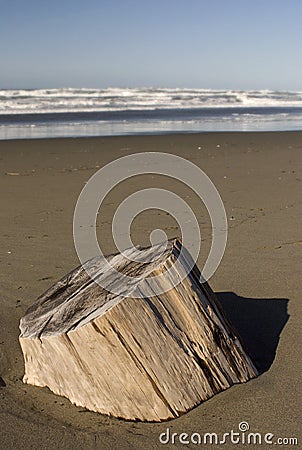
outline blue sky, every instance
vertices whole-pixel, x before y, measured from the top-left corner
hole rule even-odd
[[[146,1],[126,0],[47,1],[43,0],[0,0],[0,88],[78,87],[141,86],[186,87],[245,89],[261,88],[302,90],[302,0],[296,0],[159,0]]]

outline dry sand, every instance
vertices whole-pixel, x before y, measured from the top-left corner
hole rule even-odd
[[[160,449],[159,434],[169,427],[171,433],[200,433],[237,431],[239,422],[247,421],[252,432],[273,433],[276,437],[297,437],[301,440],[301,261],[302,239],[301,229],[302,209],[302,133],[298,132],[278,133],[230,133],[133,137],[7,141],[0,142],[1,240],[0,385],[0,449]],[[244,385],[235,386],[175,420],[161,424],[131,423],[89,412],[74,406],[66,399],[54,395],[48,390],[22,384],[23,360],[18,341],[18,323],[27,308],[38,295],[78,264],[72,237],[72,221],[75,202],[84,184],[98,168],[122,155],[150,150],[170,152],[185,157],[201,167],[215,183],[224,201],[229,221],[229,239],[224,259],[210,282],[263,373],[256,379]],[[104,205],[99,222],[100,239],[105,252],[115,251],[110,231],[110,222],[117,204],[130,193],[147,186],[159,186],[174,190],[190,203],[199,220],[204,240],[204,249],[199,262],[200,267],[210,242],[209,220],[198,199],[180,183],[150,177],[131,180],[113,191]],[[162,226],[170,237],[178,234],[175,222],[164,213],[152,212],[138,219],[134,229],[136,242],[147,244],[149,231]],[[186,446],[179,443],[164,448],[197,448],[192,444]],[[230,443],[212,448],[234,448]],[[256,449],[271,447],[255,445]],[[235,448],[247,448],[239,443]]]

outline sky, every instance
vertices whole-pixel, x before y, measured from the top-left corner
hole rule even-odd
[[[0,88],[28,88],[83,87],[91,88],[152,86],[157,87],[186,87],[224,89],[263,89],[302,90],[302,0],[296,0],[139,0],[51,0],[0,0]]]

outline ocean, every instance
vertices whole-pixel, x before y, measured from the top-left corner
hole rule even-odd
[[[11,139],[65,137],[122,135],[129,134],[151,134],[222,131],[281,131],[302,129],[302,91],[240,90],[131,88],[85,89],[62,88],[52,89],[0,90],[0,139]]]

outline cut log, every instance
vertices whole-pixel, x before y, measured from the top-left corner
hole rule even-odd
[[[24,382],[38,386],[48,386],[55,394],[67,397],[75,404],[93,411],[125,419],[149,421],[161,421],[178,416],[218,393],[237,383],[245,382],[257,375],[257,371],[241,342],[239,337],[225,316],[214,294],[207,283],[200,283],[200,273],[196,265],[176,287],[171,276],[165,276],[178,258],[180,268],[187,272],[189,256],[185,257],[180,252],[183,248],[179,240],[172,240],[167,242],[164,252],[161,245],[142,251],[154,253],[154,259],[148,264],[128,260],[136,252],[132,250],[110,257],[111,264],[122,273],[137,277],[135,284],[122,286],[120,295],[111,293],[93,280],[82,267],[75,269],[37,299],[20,322],[20,340],[25,362]],[[149,280],[151,276],[161,274],[165,284],[165,293],[153,295]],[[87,263],[94,272],[106,277],[102,260],[95,258]]]

